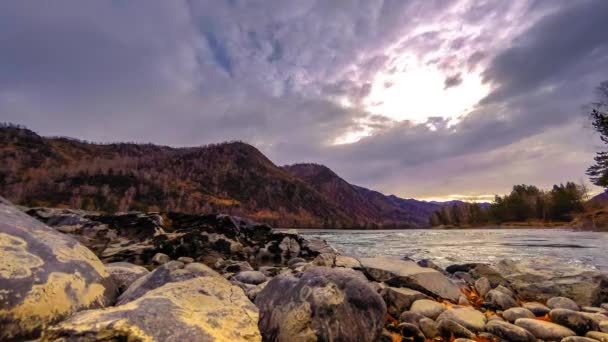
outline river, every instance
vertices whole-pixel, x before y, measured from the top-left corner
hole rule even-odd
[[[414,230],[388,230],[368,231],[346,230],[297,230],[302,235],[324,239],[343,254],[359,257],[386,256],[399,258],[408,257],[416,260],[428,258],[443,267],[457,263],[480,262],[493,264],[505,258],[517,260],[538,258],[554,260],[557,265],[586,269],[598,269],[603,272],[608,272],[608,232],[575,231],[563,229],[476,229],[442,230],[416,229]]]

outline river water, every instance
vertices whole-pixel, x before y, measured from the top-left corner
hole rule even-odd
[[[300,234],[310,237],[317,237],[325,240],[343,254],[359,257],[386,256],[398,258],[407,257],[417,260],[427,258],[444,267],[456,263],[479,262],[493,264],[503,259],[530,260],[540,257],[545,260],[554,260],[556,265],[569,266],[581,269],[598,269],[603,272],[608,272],[608,232],[590,232],[559,229],[482,229],[438,230],[418,229],[416,230],[389,230],[367,231],[345,230],[297,230]]]

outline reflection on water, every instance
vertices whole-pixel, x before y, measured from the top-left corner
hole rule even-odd
[[[494,263],[506,258],[517,260],[544,257],[553,260],[558,264],[565,263],[584,268],[596,268],[608,273],[608,233],[596,232],[585,232],[556,229],[483,229],[449,230],[392,230],[370,231],[335,230],[299,230],[300,234],[317,237],[326,240],[343,254],[361,257],[377,256],[408,257],[415,259],[429,258],[444,267],[456,263],[479,262]]]

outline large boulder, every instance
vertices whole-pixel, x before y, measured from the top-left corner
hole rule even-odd
[[[127,262],[117,262],[105,265],[114,283],[118,287],[119,292],[123,292],[132,284],[138,279],[150,273],[147,269],[141,266],[132,264]]]
[[[112,304],[116,298],[117,292],[106,268],[94,253],[74,239],[58,232],[22,212],[0,197],[0,340],[18,340],[38,337],[43,326],[56,322],[80,310],[101,307]]]
[[[392,286],[399,287],[407,287],[437,297],[445,298],[454,302],[457,302],[461,294],[457,286],[450,281],[444,274],[434,269],[421,267],[413,261],[407,260],[402,260],[380,257],[374,258],[364,258],[360,259],[362,267],[367,275],[375,281],[384,282]]]
[[[261,336],[257,326],[258,310],[248,299],[240,288],[233,286],[223,278],[214,276],[204,276],[183,281],[170,283],[149,291],[137,299],[124,305],[98,310],[91,310],[76,314],[65,321],[48,329],[43,336],[43,340],[94,341],[94,340],[143,341],[261,341]]]
[[[315,341],[319,340],[330,341],[374,341],[381,336],[386,313],[386,306],[380,295],[369,286],[367,280],[359,273],[350,269],[319,267],[314,267],[295,275],[287,273],[274,277],[257,296],[255,302],[260,310],[259,328],[265,340],[272,341]]]

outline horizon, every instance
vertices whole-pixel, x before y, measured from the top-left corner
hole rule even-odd
[[[594,100],[594,89],[608,78],[608,41],[606,37],[608,2],[599,0],[565,1],[488,1],[460,0],[418,3],[373,1],[329,3],[323,2],[267,2],[255,5],[241,1],[116,2],[85,4],[63,0],[49,4],[4,1],[0,6],[5,18],[0,35],[5,47],[0,63],[0,120],[25,126],[43,136],[62,136],[102,143],[121,141],[183,147],[237,140],[253,145],[277,165],[310,162],[327,166],[350,183],[408,199],[487,201],[510,192],[514,184],[531,184],[543,189],[569,181],[588,184],[592,194],[602,193],[602,188],[589,185],[585,172],[602,143],[591,128],[585,107]]]

